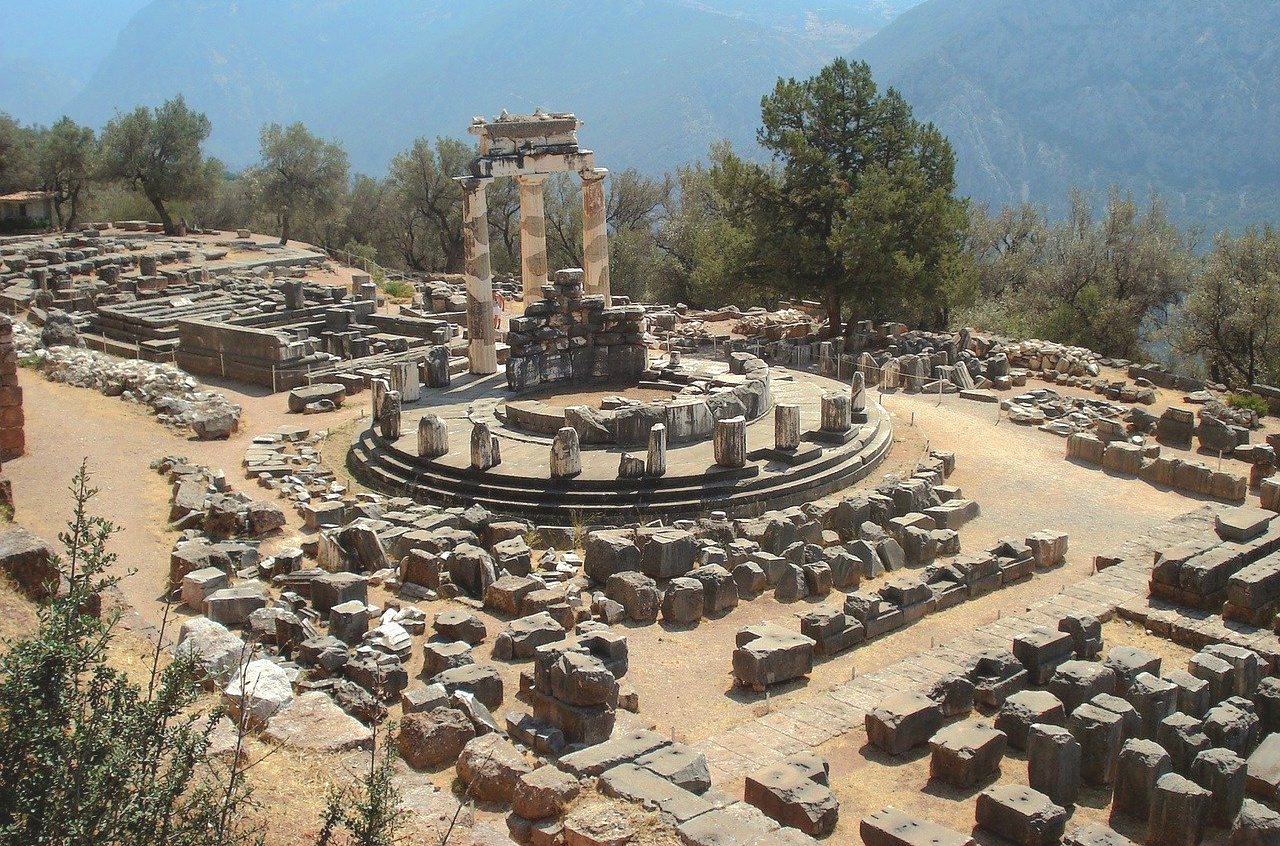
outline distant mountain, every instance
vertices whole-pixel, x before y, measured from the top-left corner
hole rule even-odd
[[[929,0],[902,15],[853,52],[870,63],[878,81],[898,86],[921,117],[935,121],[957,148],[961,191],[994,204],[1032,200],[1061,210],[1071,185],[1093,189],[1099,196],[1113,183],[1145,199],[1151,189],[1161,192],[1177,219],[1211,227],[1280,219],[1276,189],[1280,175],[1280,18],[1273,0],[1203,0],[1171,3],[1159,0]]]
[[[602,166],[660,172],[705,154],[710,143],[727,137],[743,148],[753,145],[760,98],[780,76],[806,76],[856,46],[918,0],[498,0],[324,0],[154,0],[135,15],[87,84],[68,101],[68,111],[80,121],[100,126],[117,111],[159,102],[180,92],[214,122],[208,150],[235,167],[255,160],[261,123],[302,120],[317,133],[343,141],[356,169],[380,174],[391,156],[410,146],[416,136],[463,135],[473,115],[544,108],[575,111],[586,123],[582,141],[597,150]]]
[[[27,2],[11,0],[5,3],[0,18],[3,22],[4,37],[0,37],[0,111],[8,112],[26,123],[50,123],[62,115],[62,108],[79,90],[114,46],[116,36],[134,14],[151,0],[57,0],[53,2]]]

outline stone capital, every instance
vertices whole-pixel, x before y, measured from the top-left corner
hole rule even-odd
[[[548,178],[549,174],[521,174],[514,177],[521,186],[536,187],[544,185]]]
[[[492,177],[461,176],[463,177],[454,177],[454,181],[456,181],[464,192],[469,193],[477,192],[485,189],[487,185],[494,181]]]
[[[584,184],[594,183],[602,181],[609,173],[608,169],[604,168],[592,168],[578,172]]]

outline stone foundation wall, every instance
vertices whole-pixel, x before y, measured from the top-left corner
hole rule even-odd
[[[23,455],[25,448],[23,394],[18,382],[17,352],[15,348],[12,321],[6,317],[0,317],[0,457],[7,459]]]
[[[645,344],[645,309],[641,306],[606,307],[603,296],[583,296],[581,271],[558,271],[555,283],[543,287],[544,299],[527,304],[524,316],[511,319],[507,340],[511,350],[506,370],[508,387],[514,391],[524,391],[541,385],[562,382],[585,382],[598,379],[638,379],[648,366],[647,348]]]

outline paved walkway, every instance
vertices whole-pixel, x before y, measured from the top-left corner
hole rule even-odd
[[[989,649],[1011,650],[1013,638],[1039,625],[1056,630],[1059,619],[1070,613],[1093,615],[1106,622],[1123,605],[1145,604],[1154,551],[1213,531],[1213,516],[1222,507],[1206,506],[1178,517],[1123,545],[1119,564],[1065,587],[1062,593],[1036,602],[1023,612],[1002,617],[967,634],[878,671],[848,681],[800,703],[790,705],[692,744],[706,755],[717,783],[738,781],[751,772],[801,750],[815,748],[850,732],[863,730],[866,715],[889,693],[906,690],[928,691],[944,674],[966,672],[980,652]],[[1206,642],[1228,639],[1272,656],[1280,655],[1280,641],[1275,634],[1233,625],[1231,630],[1211,619],[1204,622]]]

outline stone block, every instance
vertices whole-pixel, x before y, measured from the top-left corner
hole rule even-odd
[[[1198,754],[1191,764],[1191,779],[1211,794],[1208,821],[1213,826],[1229,828],[1240,811],[1245,798],[1247,773],[1245,760],[1229,750],[1221,749],[1209,749]]]
[[[1031,788],[1043,793],[1055,803],[1067,807],[1074,805],[1080,787],[1082,750],[1079,743],[1069,730],[1061,726],[1041,724],[1035,724],[1029,728],[1027,738],[1028,782]]]
[[[1082,746],[1082,776],[1086,783],[1102,786],[1111,784],[1114,777],[1115,765],[1123,740],[1123,719],[1120,715],[1086,702],[1071,712],[1068,727]]]
[[[1100,693],[1111,693],[1115,688],[1115,672],[1110,668],[1094,662],[1075,660],[1061,663],[1048,683],[1048,688],[1063,704],[1068,713]]]
[[[768,624],[739,630],[736,640],[738,645],[733,654],[733,668],[736,683],[762,693],[770,684],[780,683],[806,675],[812,670],[815,643],[811,638]]]
[[[1012,785],[998,785],[983,791],[977,799],[976,820],[979,825],[1021,846],[1052,846],[1062,838],[1067,818],[1066,810],[1053,802],[1045,795],[1027,787]]]
[[[999,771],[1007,741],[1005,734],[984,722],[972,723],[959,723],[940,730],[929,740],[932,751],[930,766],[930,777],[938,779],[954,787],[965,788],[972,787],[996,775]]]
[[[1211,796],[1208,791],[1176,773],[1170,773],[1163,776],[1157,781],[1151,804],[1151,809],[1148,821],[1147,846],[1197,846],[1203,838]]]
[[[757,807],[765,814],[785,826],[797,829],[811,836],[822,837],[832,833],[838,818],[838,803],[827,783],[827,768],[825,762],[812,753],[802,753],[792,758],[752,773],[746,777],[744,796],[746,802]],[[817,759],[822,766],[815,769],[812,759]]]
[[[1060,700],[1048,691],[1018,691],[1008,697],[1001,706],[996,716],[995,727],[1006,734],[1010,746],[1016,749],[1025,750],[1029,731],[1032,725],[1043,724],[1062,726],[1066,723],[1066,713]]]
[[[859,825],[859,833],[865,846],[973,846],[974,840],[970,836],[946,829],[927,820],[909,815],[889,805],[880,811],[864,816]]]
[[[884,698],[865,716],[865,725],[869,741],[884,752],[896,757],[927,741],[942,727],[943,719],[941,707],[933,700],[918,692],[900,691]]]
[[[1113,792],[1113,812],[1122,812],[1141,819],[1146,819],[1149,815],[1156,784],[1159,779],[1172,771],[1172,760],[1164,748],[1149,740],[1128,740],[1121,750],[1117,761],[1115,782]]]

